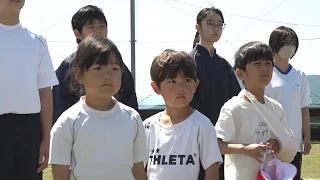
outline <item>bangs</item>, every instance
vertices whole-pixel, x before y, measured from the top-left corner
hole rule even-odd
[[[262,47],[260,46],[256,48],[252,48],[248,49],[248,50],[244,58],[247,59],[248,59],[248,63],[250,63],[258,60],[273,61],[273,54],[270,50],[270,49],[266,47]]]
[[[174,64],[169,64],[165,65],[161,71],[163,71],[163,73],[160,78],[161,79],[171,79],[176,78],[178,74],[182,75],[182,74],[186,77],[196,80],[196,74],[194,73],[194,69],[182,61],[180,63]]]
[[[94,24],[95,21],[98,21],[99,23],[103,23],[107,25],[105,20],[104,17],[90,17],[84,22],[83,23],[83,24],[88,25]]]
[[[106,52],[101,53],[98,57],[94,59],[91,66],[89,66],[89,69],[92,65],[96,65],[103,66],[111,64],[111,65],[114,64],[119,65],[121,68],[122,64],[121,62],[121,57],[117,56],[116,54],[109,51],[104,51]],[[87,66],[86,69],[88,69]]]
[[[235,55],[235,60],[234,69],[241,68],[239,69],[245,70],[246,65],[259,60],[271,61],[273,65],[274,64],[273,59],[273,53],[270,47],[267,45],[261,42],[253,41],[255,42],[250,42],[246,44],[241,47],[240,48]]]

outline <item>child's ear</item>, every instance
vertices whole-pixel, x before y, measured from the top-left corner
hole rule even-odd
[[[195,93],[198,86],[200,82],[200,80],[198,78],[195,82],[194,89],[194,93]]]
[[[200,31],[200,27],[197,23],[195,26],[195,27],[198,32]]]
[[[153,81],[152,80],[151,85],[153,89],[156,94],[160,95],[160,89],[157,84]]]
[[[73,31],[76,38],[82,40],[82,36],[80,32],[76,29]]]
[[[236,75],[237,75],[239,79],[243,81],[244,79],[244,71],[238,68],[236,68],[235,73],[236,71]]]

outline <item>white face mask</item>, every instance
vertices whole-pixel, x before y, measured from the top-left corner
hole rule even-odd
[[[294,55],[296,48],[295,46],[284,46],[282,47],[281,47],[278,53],[279,56],[283,59],[289,59]]]

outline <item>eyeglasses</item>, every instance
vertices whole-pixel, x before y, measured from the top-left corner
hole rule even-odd
[[[224,23],[215,23],[211,21],[208,21],[204,22],[200,22],[203,23],[201,24],[206,23],[208,28],[212,29],[216,28],[220,29],[224,29],[226,24]]]

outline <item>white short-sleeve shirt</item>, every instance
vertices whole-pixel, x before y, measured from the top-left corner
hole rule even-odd
[[[233,144],[258,144],[262,142],[266,143],[269,135],[269,129],[267,124],[251,103],[243,99],[244,91],[246,90],[242,90],[239,95],[234,97],[225,103],[222,108],[217,122],[215,126],[217,134],[217,138],[221,139],[225,142]],[[225,180],[256,180],[256,176],[261,166],[261,164],[253,158],[243,154],[226,154],[224,164],[225,168],[224,172]],[[286,121],[284,116],[284,112],[280,104],[271,98],[265,97],[265,104],[260,104],[273,111],[280,121],[285,125]]]
[[[51,136],[49,164],[66,165],[70,165],[72,168],[70,179],[83,180],[95,179],[134,180],[131,169],[134,163],[143,162],[147,159],[146,141],[144,129],[141,118],[135,110],[115,100],[116,104],[110,111],[101,111],[95,110],[86,105],[82,99],[63,113],[56,122],[51,131]]]
[[[265,89],[265,95],[269,96],[279,102],[282,106],[285,112],[287,121],[288,123],[288,127],[293,131],[297,144],[298,148],[298,152],[302,152],[302,116],[301,109],[310,105],[312,101],[311,99],[309,86],[306,74],[299,70],[294,68],[290,65],[290,66],[287,72],[280,72],[279,68],[274,67],[272,79],[268,86]]]
[[[209,119],[199,112],[196,109],[187,119],[177,124],[170,126],[163,126],[159,120],[161,113],[156,114],[147,119],[143,122],[145,127],[147,139],[147,144],[149,159],[145,164],[147,167],[148,180],[197,180],[198,178],[200,167],[200,161],[204,169],[206,169],[216,162],[221,163],[222,159],[220,151],[218,146],[215,129]]]
[[[7,26],[0,23],[0,82],[1,86],[0,91],[0,115],[10,113],[22,114],[39,113],[41,108],[39,93],[39,89],[53,86],[58,84],[58,82],[50,56],[48,51],[48,47],[46,41],[43,37],[30,32],[19,24],[12,26]]]

